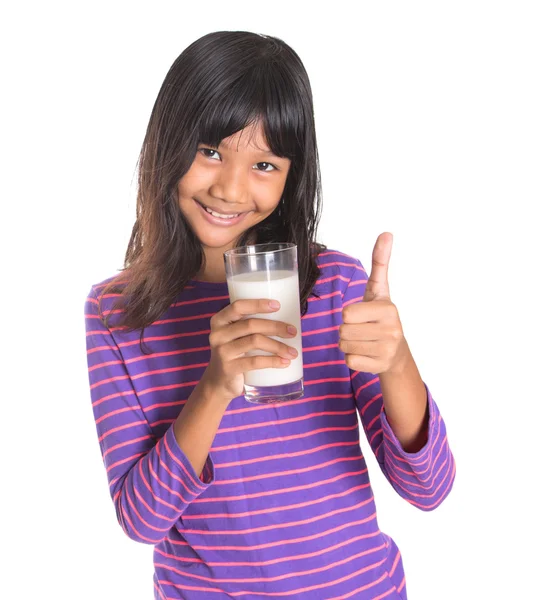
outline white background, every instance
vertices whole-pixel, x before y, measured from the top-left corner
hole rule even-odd
[[[165,2],[21,3],[2,15],[1,205],[2,309],[2,569],[1,598],[114,599],[151,600],[152,548],[127,539],[116,520],[94,426],[86,369],[83,304],[91,285],[120,270],[134,217],[136,162],[154,100],[171,63],[192,41],[214,30],[246,30],[278,36],[292,46],[306,65],[313,91],[325,199],[319,241],[359,258],[369,270],[374,241],[383,230],[394,234],[389,283],[413,355],[443,414],[457,465],[456,483],[449,497],[432,513],[421,512],[398,497],[381,473],[363,437],[382,527],[402,548],[410,600],[514,599],[543,597],[541,499],[535,487],[542,474],[540,434],[542,425],[542,267],[541,210],[544,203],[544,21],[541,2],[503,1],[314,3],[273,0],[269,2]]]

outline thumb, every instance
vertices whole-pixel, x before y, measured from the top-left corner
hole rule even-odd
[[[388,270],[393,241],[393,235],[387,231],[378,236],[372,255],[372,267],[365,291],[363,302],[370,301],[380,298],[386,298],[390,299],[390,295],[388,279]]]

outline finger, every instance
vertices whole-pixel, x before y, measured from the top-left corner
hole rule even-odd
[[[286,368],[291,364],[291,360],[284,359],[278,356],[252,356],[250,357],[245,357],[234,360],[230,364],[234,374],[239,374],[258,369],[269,368]]]
[[[339,349],[346,354],[350,354],[373,358],[379,358],[383,353],[382,349],[383,345],[380,341],[367,341],[363,342],[359,341],[353,341],[339,340]]]
[[[393,241],[392,233],[384,232],[378,238],[374,247],[372,255],[372,266],[370,275],[367,282],[363,302],[371,301],[377,298],[390,298],[388,279],[388,271]]]
[[[296,349],[284,343],[261,334],[258,333],[240,338],[223,345],[221,349],[222,358],[229,361],[238,358],[251,351],[261,351],[268,352],[273,355],[277,355],[291,360],[299,354]]]
[[[274,308],[270,303],[275,301],[272,299],[240,299],[235,301],[214,315],[210,322],[215,327],[222,327],[228,324],[236,322],[241,320],[248,315],[263,314],[267,314],[277,312],[280,306]]]
[[[254,318],[250,318],[235,322],[221,328],[215,329],[210,335],[210,346],[216,346],[221,345],[242,337],[254,334],[259,334],[287,338],[291,338],[295,336],[297,331],[295,327],[282,321],[277,321],[269,319]]]
[[[372,302],[358,302],[344,307],[342,311],[342,319],[345,324],[356,324],[385,321],[395,316],[395,312],[396,308],[389,299],[385,298],[381,299],[379,298]]]
[[[379,360],[373,358],[365,357],[353,354],[346,354],[344,358],[347,365],[351,370],[356,371],[364,372],[373,374],[377,374],[381,372],[383,368]]]
[[[381,339],[383,336],[383,325],[376,323],[366,323],[362,324],[342,324],[339,328],[339,340],[352,341],[350,340],[367,341],[375,341]]]

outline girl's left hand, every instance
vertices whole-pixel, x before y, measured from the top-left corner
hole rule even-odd
[[[350,369],[377,374],[388,372],[401,372],[407,356],[407,345],[396,306],[391,302],[388,281],[388,267],[391,254],[393,238],[392,234],[385,232],[378,237],[372,256],[372,267],[362,302],[349,305],[342,310],[342,323],[339,328],[339,347],[345,354],[345,361]]]

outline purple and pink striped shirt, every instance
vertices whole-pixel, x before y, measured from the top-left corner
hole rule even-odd
[[[210,317],[229,303],[227,284],[192,280],[161,318],[145,329],[144,341],[153,354],[141,354],[138,332],[127,332],[115,327],[106,328],[99,319],[98,299],[108,280],[93,286],[85,304],[86,336],[91,398],[100,447],[119,524],[130,539],[154,546],[154,599],[159,600],[202,600],[284,598],[303,600],[373,599],[406,600],[406,584],[400,552],[394,541],[379,529],[373,494],[360,444],[358,418],[383,473],[399,495],[421,510],[434,510],[450,492],[455,476],[455,464],[447,441],[445,425],[427,386],[429,409],[428,442],[418,453],[405,453],[384,416],[379,376],[348,369],[337,343],[342,307],[362,300],[368,276],[360,261],[335,250],[326,250],[317,258],[321,273],[313,289],[321,298],[309,297],[308,312],[302,319],[302,333],[305,393],[301,399],[280,404],[252,405],[241,396],[233,399],[224,414],[202,473],[198,475],[176,442],[172,425],[210,360]],[[106,314],[117,296],[104,297],[102,306]]]

